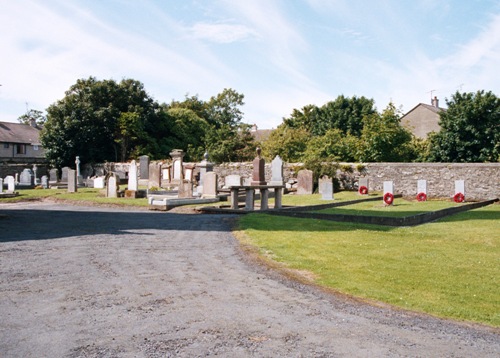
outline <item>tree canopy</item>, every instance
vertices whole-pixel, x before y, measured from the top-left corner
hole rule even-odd
[[[500,162],[500,99],[494,94],[483,90],[475,93],[461,93],[457,91],[447,102],[448,109],[440,113],[440,131],[430,137],[430,160],[440,162]]]

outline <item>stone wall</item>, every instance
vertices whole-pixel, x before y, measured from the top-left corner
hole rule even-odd
[[[500,163],[470,163],[464,164],[452,163],[366,163],[362,169],[359,164],[341,163],[337,176],[340,180],[342,189],[356,189],[353,185],[362,177],[369,178],[369,191],[383,191],[383,181],[393,181],[395,192],[406,197],[415,197],[417,193],[417,181],[421,179],[427,180],[427,190],[429,198],[450,198],[454,195],[455,185],[455,180],[465,180],[465,194],[467,200],[481,200],[495,198],[500,198]],[[214,166],[214,170],[219,176],[219,186],[223,186],[225,176],[235,174],[248,178],[252,177],[252,162],[244,163],[227,163]],[[296,173],[301,167],[302,163],[286,163],[284,167],[284,179],[296,178]],[[271,181],[271,164],[266,162],[266,180]],[[349,166],[353,170],[348,170]]]

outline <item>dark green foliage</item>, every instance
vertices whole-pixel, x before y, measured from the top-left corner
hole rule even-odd
[[[451,100],[446,100],[449,109],[440,113],[440,122],[441,130],[431,137],[430,160],[440,162],[500,162],[500,98],[491,92],[479,91],[475,93],[453,93]]]

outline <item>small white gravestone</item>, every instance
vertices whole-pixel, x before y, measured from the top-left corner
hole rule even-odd
[[[103,189],[105,187],[104,182],[104,177],[96,177],[98,178],[94,178],[94,188],[101,189]]]
[[[271,169],[272,173],[271,178],[270,185],[284,185],[283,174],[283,161],[278,154],[272,161],[271,164]]]
[[[214,172],[207,172],[204,177],[203,190],[203,197],[213,198],[217,196],[218,175]]]
[[[15,191],[15,178],[12,176],[7,176],[5,179],[5,180],[7,184],[7,193],[14,193]]]
[[[369,188],[369,179],[367,178],[360,178],[359,180],[358,193],[363,195],[368,194]]]
[[[394,196],[394,190],[393,181],[384,181],[383,184],[383,194],[384,192],[383,198],[384,204],[388,205],[392,205],[393,204]]]
[[[319,179],[319,189],[322,196],[322,200],[332,200],[334,199],[333,194],[333,183],[332,178],[329,177],[325,175]]]
[[[115,176],[111,176],[108,178],[107,185],[106,196],[109,198],[116,198],[117,196],[117,180]]]
[[[455,194],[461,193],[461,194],[465,195],[465,181],[463,180],[456,180],[455,183]]]
[[[427,195],[427,181],[425,180],[418,180],[417,183],[417,192],[418,194],[422,193]]]
[[[137,165],[135,160],[132,160],[129,167],[128,184],[128,190],[131,191],[137,191],[138,189],[138,170]]]

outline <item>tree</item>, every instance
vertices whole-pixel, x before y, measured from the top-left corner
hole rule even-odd
[[[363,120],[364,123],[361,135],[361,144],[359,161],[370,162],[407,162],[414,159],[414,153],[412,144],[412,134],[400,124],[401,114],[391,102],[381,114],[376,113],[365,116]]]
[[[46,120],[46,118],[41,110],[30,109],[24,114],[19,117],[18,116],[18,121],[23,124],[26,124],[31,125],[33,120],[34,120],[36,125],[42,127]]]
[[[500,99],[490,91],[485,93],[483,89],[475,93],[461,93],[457,91],[450,100],[446,99],[448,110],[440,112],[440,131],[430,137],[431,146],[430,153],[430,160],[438,162],[500,162]]]
[[[159,118],[157,112],[158,105],[148,95],[140,82],[130,79],[125,79],[118,83],[113,80],[107,80],[99,81],[91,77],[87,79],[79,79],[66,93],[63,99],[51,105],[47,110],[47,119],[41,133],[41,141],[46,151],[46,158],[56,167],[60,167],[73,164],[75,156],[80,156],[83,163],[125,160],[129,158],[132,153],[136,154],[144,150],[157,148],[154,142],[154,138],[148,135],[156,130]]]
[[[278,154],[284,161],[293,162],[297,162],[301,161],[306,150],[309,141],[311,137],[308,131],[302,128],[290,128],[285,124],[281,124],[277,129],[272,132],[267,140],[262,143],[262,154],[266,159],[271,160]]]
[[[346,161],[344,162],[356,161],[358,157],[358,149],[360,145],[360,139],[354,136],[345,134],[339,129],[330,129],[322,136],[318,136],[311,138],[307,146],[307,149],[304,154],[304,158],[307,160],[311,160],[313,158],[318,158],[324,160]]]

